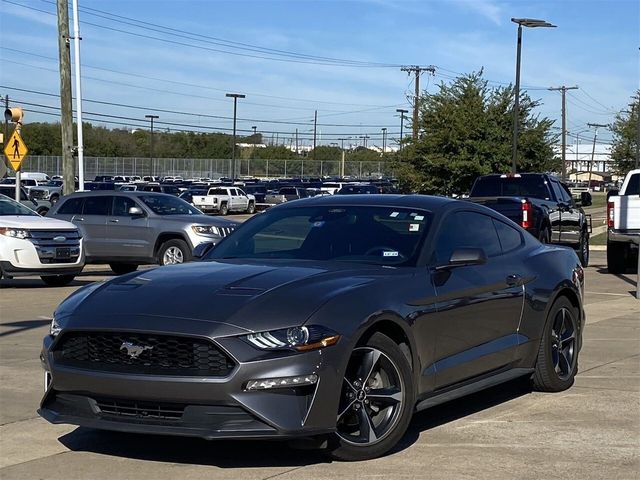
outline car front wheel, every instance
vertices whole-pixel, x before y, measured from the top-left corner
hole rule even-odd
[[[343,381],[337,415],[336,433],[330,453],[333,458],[346,461],[354,461],[370,459],[383,455],[393,448],[405,433],[411,420],[414,406],[414,390],[410,365],[400,347],[388,337],[380,333],[375,333],[365,344],[354,349],[350,358]]]
[[[161,247],[158,254],[158,263],[161,265],[166,265],[179,264],[190,261],[192,257],[191,251],[185,241],[178,239],[173,239],[165,242]]]

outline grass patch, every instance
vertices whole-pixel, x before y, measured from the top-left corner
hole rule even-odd
[[[591,246],[592,245],[606,245],[607,243],[607,232],[603,232],[594,236],[591,236],[589,241]]]
[[[606,204],[607,202],[606,197],[606,193],[604,192],[592,192],[592,205],[588,208],[595,208],[593,209],[602,208],[606,208]]]

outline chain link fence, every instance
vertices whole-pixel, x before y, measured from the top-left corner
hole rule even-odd
[[[135,157],[84,157],[85,180],[91,180],[99,175],[122,175],[127,176],[136,175],[140,176],[151,175],[163,176],[168,175],[179,175],[186,179],[206,177],[210,178],[231,177],[231,159],[200,159],[166,158],[154,159]],[[303,159],[269,160],[261,159],[237,159],[239,176],[248,177],[266,177],[270,178],[308,176],[340,176],[341,162],[338,160],[314,160],[305,158]],[[363,178],[391,177],[395,175],[392,163],[382,161],[344,161],[344,176]],[[27,156],[22,165],[21,172],[41,172],[50,175],[62,175],[62,156]]]

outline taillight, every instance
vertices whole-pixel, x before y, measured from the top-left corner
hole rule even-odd
[[[525,229],[529,229],[532,225],[533,220],[532,211],[532,205],[529,201],[523,200],[521,204],[522,216],[521,226]]]
[[[609,228],[614,228],[614,203],[612,202],[608,202],[607,205],[607,224]]]

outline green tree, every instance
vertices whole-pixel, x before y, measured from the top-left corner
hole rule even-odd
[[[477,177],[484,174],[509,172],[511,164],[511,152],[514,91],[512,87],[490,87],[482,77],[482,71],[457,77],[452,83],[440,83],[438,93],[431,95],[425,92],[419,100],[418,140],[408,140],[401,154],[397,154],[398,163],[396,167],[402,188],[407,191],[445,195],[468,192]],[[525,93],[521,93],[519,114],[518,171],[554,171],[558,169],[558,161],[554,159],[552,146],[557,138],[549,132],[553,122],[547,118],[541,118],[533,112],[541,103],[533,100]]]
[[[617,114],[612,128],[613,134],[613,143],[611,155],[616,173],[620,175],[625,175],[630,170],[634,168],[638,145],[638,125],[640,110],[640,90],[638,90],[633,102],[630,106],[630,110],[623,111]]]

